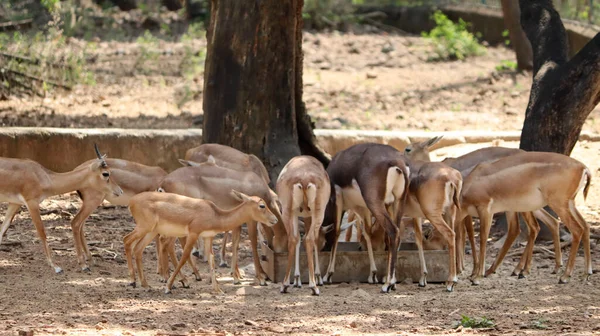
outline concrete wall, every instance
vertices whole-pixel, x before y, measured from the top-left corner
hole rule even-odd
[[[485,41],[492,45],[503,44],[506,39],[502,34],[505,29],[501,10],[475,6],[475,7],[458,6],[453,5],[438,8],[452,20],[456,22],[460,18],[467,22],[471,23],[471,31],[481,33],[481,38]],[[424,31],[429,31],[436,25],[430,18],[436,8],[427,6],[417,7],[373,6],[359,6],[356,13],[369,13],[378,11],[385,13],[387,17],[379,20],[388,25],[396,27],[412,34],[420,34]],[[591,39],[600,31],[600,27],[581,23],[569,20],[563,20],[568,37],[570,54],[573,55],[578,51]]]
[[[0,129],[0,156],[5,157],[32,159],[55,171],[62,172],[71,170],[82,162],[95,157],[94,143],[97,143],[102,153],[114,158],[121,158],[149,165],[159,165],[169,172],[181,166],[176,159],[184,157],[186,150],[201,144],[202,131],[198,129],[158,130],[112,129],[79,129],[8,127]],[[496,139],[508,141],[519,141],[520,132],[490,132],[482,131],[460,132],[407,132],[339,130],[315,130],[316,137],[323,149],[332,155],[356,143],[373,142],[388,144],[402,151],[411,142],[422,141],[434,136],[444,135],[443,139],[434,147],[438,148],[465,143],[475,143],[490,142]],[[580,140],[599,141],[600,135],[582,133]]]

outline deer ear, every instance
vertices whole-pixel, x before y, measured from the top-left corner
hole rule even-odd
[[[245,194],[238,191],[232,189],[231,192],[231,193],[233,197],[241,202],[247,201],[250,200],[250,197]]]
[[[179,163],[183,166],[185,167],[188,166],[199,166],[200,164],[196,162],[190,161],[188,160],[178,159]]]
[[[438,142],[443,138],[443,135],[439,136],[437,136],[432,138],[428,140],[424,143],[424,147],[426,147],[428,148],[432,146]]]

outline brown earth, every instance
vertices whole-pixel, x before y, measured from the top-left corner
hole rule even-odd
[[[42,204],[49,242],[64,273],[56,276],[46,263],[37,236],[26,211],[22,211],[9,229],[0,248],[0,335],[33,334],[116,335],[262,334],[290,333],[309,334],[472,334],[499,335],[528,334],[596,334],[600,332],[600,288],[595,274],[587,281],[582,281],[583,259],[581,250],[571,284],[558,285],[558,276],[550,274],[554,259],[545,253],[536,254],[531,275],[524,280],[509,276],[518,258],[507,258],[496,274],[484,280],[480,286],[471,286],[466,278],[471,268],[470,260],[453,293],[446,293],[442,284],[431,284],[421,289],[415,284],[400,283],[394,293],[380,294],[378,285],[344,283],[324,286],[320,297],[311,296],[308,289],[292,289],[290,294],[280,295],[277,283],[265,287],[253,286],[251,269],[247,269],[246,282],[239,286],[232,285],[227,269],[218,269],[224,295],[212,295],[207,281],[193,282],[190,289],[175,289],[171,295],[165,295],[155,271],[155,253],[152,245],[145,251],[145,267],[152,289],[128,288],[127,269],[124,259],[122,237],[134,227],[127,209],[108,206],[99,209],[87,222],[86,233],[96,259],[91,273],[80,273],[74,253],[69,221],[81,204],[75,194],[49,198]],[[434,63],[425,62],[427,48],[420,38],[380,35],[307,34],[306,38],[305,100],[319,127],[410,130],[427,129],[438,131],[467,129],[518,130],[521,126],[530,83],[530,74],[497,74],[495,68],[501,60],[512,59],[512,53],[502,48],[488,49],[487,55],[466,62]],[[113,67],[113,73],[99,76],[96,87],[78,87],[74,93],[41,99],[15,98],[0,103],[3,125],[94,127],[188,128],[201,112],[201,96],[177,109],[177,94],[187,85],[198,94],[201,89],[201,80],[193,84],[175,75],[126,75]],[[596,234],[600,229],[600,187],[593,183],[589,198],[578,207]],[[583,161],[596,173],[600,167],[600,143],[579,142],[572,156]],[[490,318],[496,327],[482,330],[452,327],[462,316]],[[490,143],[443,148],[433,152],[439,157],[459,155]],[[132,45],[106,43],[98,48],[107,54],[116,49],[136,49]],[[598,132],[598,110],[590,116],[584,130]],[[252,263],[249,247],[245,241],[241,253],[243,267]],[[600,250],[596,241],[592,241],[592,259],[597,269]],[[487,262],[491,262],[498,250],[490,246]],[[203,279],[208,277],[207,264],[200,263]],[[101,66],[108,68],[123,62],[107,63]],[[164,44],[175,50],[181,46]]]

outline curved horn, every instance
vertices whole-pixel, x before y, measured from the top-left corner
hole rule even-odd
[[[94,144],[95,151],[98,157],[98,158],[102,160],[103,158],[101,154],[97,145],[98,144]]]

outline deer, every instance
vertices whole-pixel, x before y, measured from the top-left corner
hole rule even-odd
[[[484,276],[486,247],[493,214],[500,212],[509,212],[509,218],[515,219],[514,212],[526,213],[525,219],[534,227],[538,224],[530,213],[549,205],[554,210],[572,234],[571,249],[565,270],[558,280],[560,284],[568,283],[574,268],[575,260],[580,243],[583,239],[586,273],[586,280],[592,273],[590,246],[590,227],[575,206],[575,197],[582,189],[585,200],[591,183],[591,173],[587,167],[579,161],[563,154],[543,152],[524,152],[505,157],[493,162],[481,163],[474,168],[464,181],[461,199],[462,209],[459,217],[461,220],[469,215],[480,217],[480,241],[479,262],[475,265],[471,281],[474,285],[478,285]],[[531,263],[526,261],[520,274],[528,274]],[[532,254],[533,243],[524,252],[528,259]],[[466,225],[473,225],[468,220]],[[498,254],[500,259],[505,256]]]
[[[190,166],[181,167],[168,174],[159,184],[159,191],[178,194],[212,201],[223,209],[232,208],[238,204],[238,200],[227,191],[234,188],[241,192],[264,199],[270,211],[281,219],[281,214],[276,200],[273,196],[273,192],[262,178],[250,171],[243,172],[219,166],[212,160],[200,164],[194,163]],[[260,265],[257,247],[257,226],[256,222],[249,222],[248,231],[252,245],[252,249],[257,282],[262,286],[266,286],[266,277]],[[239,284],[241,276],[238,268],[237,247],[238,242],[234,239],[240,235],[234,235],[232,265],[234,284]],[[165,248],[171,249],[172,244],[166,244]],[[158,255],[165,256],[160,250]],[[239,226],[233,229],[239,230]],[[163,272],[168,271],[163,268]]]
[[[493,146],[479,149],[456,158],[445,158],[442,162],[460,171],[464,180],[478,163],[492,162],[504,157],[526,152],[520,149]],[[472,255],[474,264],[478,262],[475,248],[474,233],[471,226],[462,224],[472,220],[468,215],[463,222],[458,221],[455,229],[457,242],[457,270],[460,274],[464,268],[464,251],[465,241],[464,230],[466,228],[473,251]],[[562,266],[562,259],[561,255],[559,223],[555,218],[543,209],[540,209],[533,212],[533,216],[543,222],[550,230],[552,234],[555,251],[555,267],[552,273],[556,274]],[[435,137],[423,142],[412,143],[405,148],[404,154],[410,158],[425,161],[431,161],[429,149],[439,141],[443,136]],[[508,232],[507,238],[501,249],[505,255],[506,253],[520,232],[520,228],[517,221],[511,216],[507,216]],[[528,244],[533,244],[537,235],[534,222],[526,221],[528,229]],[[524,253],[517,267],[516,266],[511,275],[523,278],[522,268],[525,262],[526,254]],[[495,272],[501,261],[498,257],[486,274],[486,276]],[[433,242],[428,242],[431,248],[438,248],[440,245]],[[438,237],[435,233],[431,236]]]
[[[115,183],[119,185],[123,192],[121,196],[116,196],[112,193],[90,187],[77,189],[77,192],[82,201],[81,207],[76,215],[71,222],[71,226],[73,234],[78,261],[83,272],[90,272],[88,261],[92,261],[92,257],[88,247],[83,229],[85,222],[91,213],[106,200],[113,205],[128,206],[130,198],[139,193],[146,191],[153,191],[157,189],[159,183],[167,173],[161,168],[157,166],[149,166],[127,160],[119,159],[104,159],[111,169],[111,178]],[[79,169],[90,165],[95,160],[88,160],[75,169]]]
[[[55,264],[52,257],[52,251],[47,242],[45,229],[40,214],[39,204],[45,199],[51,196],[72,192],[81,188],[92,189],[105,194],[110,194],[118,198],[124,192],[111,177],[111,169],[106,160],[106,155],[101,155],[97,145],[94,145],[97,158],[68,172],[58,173],[47,169],[37,162],[28,159],[0,158],[0,201],[9,203],[5,217],[0,230],[0,245],[4,235],[21,206],[25,205],[29,212],[33,223],[40,238],[47,261],[56,273],[62,273],[63,269]]]
[[[326,210],[326,223],[334,222],[334,230],[332,240],[329,244],[332,248],[327,273],[323,281],[331,283],[335,268],[335,258],[340,232],[340,224],[344,210],[352,210],[361,220],[357,221],[366,227],[362,230],[369,249],[370,273],[367,279],[369,283],[377,283],[377,271],[371,246],[370,233],[372,225],[372,215],[385,231],[385,240],[388,247],[387,272],[381,291],[387,293],[395,287],[396,278],[395,268],[400,237],[399,232],[399,223],[403,213],[409,189],[409,180],[410,170],[404,156],[392,146],[373,143],[364,143],[355,145],[337,153],[332,159],[327,169],[331,184],[330,198]]]
[[[229,192],[240,203],[233,208],[225,210],[210,201],[170,193],[156,192],[144,192],[134,196],[130,201],[129,209],[135,221],[136,225],[133,231],[123,238],[131,286],[135,288],[136,284],[136,275],[132,259],[135,254],[137,271],[142,287],[147,288],[148,284],[143,273],[142,258],[144,248],[159,234],[164,237],[186,237],[182,257],[166,284],[165,289],[166,294],[171,293],[173,284],[182,267],[189,259],[193,246],[199,237],[210,240],[218,233],[227,231],[251,221],[259,221],[268,225],[275,225],[279,219],[269,210],[265,201],[259,197],[247,195],[233,189]],[[214,270],[214,256],[211,249],[209,260],[211,271],[211,279],[214,293],[223,293],[218,284]],[[181,281],[183,288],[187,286],[184,277]]]
[[[322,164],[314,157],[302,155],[292,158],[283,168],[277,180],[276,188],[281,204],[283,223],[286,229],[288,237],[288,261],[285,276],[280,289],[280,293],[286,293],[290,284],[290,278],[292,262],[295,258],[294,287],[301,287],[299,264],[300,237],[298,217],[311,218],[305,222],[305,234],[304,239],[309,271],[309,287],[314,295],[320,295],[317,285],[323,285],[318,255],[320,248],[317,244],[319,239],[319,232],[323,223],[326,207],[330,197],[331,187],[328,175]]]
[[[183,166],[206,162],[210,160],[214,161],[217,165],[234,170],[245,172],[251,171],[263,179],[268,186],[271,182],[270,177],[264,165],[259,158],[252,154],[247,154],[229,146],[218,144],[208,143],[187,150],[185,156],[185,160],[180,160]],[[268,231],[266,236],[269,246],[276,252],[284,252],[286,249],[286,233],[282,223],[279,223],[272,228],[273,233]],[[220,253],[220,267],[227,267],[225,260],[225,247],[229,236],[225,234],[222,241]],[[238,236],[235,241],[239,241],[239,237],[240,231],[231,233]],[[276,200],[278,196],[272,191],[271,197]],[[200,246],[204,242],[200,239]],[[237,244],[232,248],[237,249]],[[199,251],[203,251],[202,246]]]

